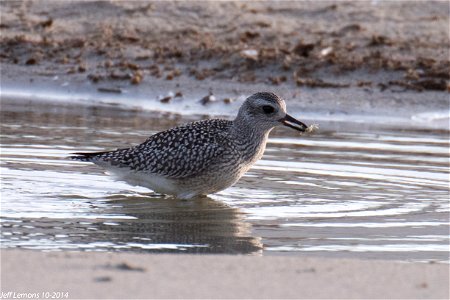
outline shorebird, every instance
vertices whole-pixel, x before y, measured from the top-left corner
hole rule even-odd
[[[143,143],[133,147],[112,151],[89,153],[76,153],[71,158],[79,161],[90,162],[105,168],[110,173],[130,184],[149,188],[156,192],[175,196],[182,199],[186,199],[211,194],[225,189],[236,183],[264,153],[269,133],[276,126],[283,125],[304,132],[308,129],[306,125],[287,114],[285,101],[272,93],[260,92],[248,97],[240,108],[237,116],[233,121],[220,119],[213,119],[197,121],[154,134]]]

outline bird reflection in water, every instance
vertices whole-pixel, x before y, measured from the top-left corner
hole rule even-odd
[[[70,243],[102,245],[113,249],[143,252],[165,252],[243,254],[257,254],[262,252],[261,238],[251,236],[251,225],[245,221],[245,216],[237,209],[207,197],[199,198],[186,201],[170,197],[166,197],[152,193],[147,194],[117,194],[109,196],[105,206],[98,207],[100,215],[106,216],[115,216],[109,220],[107,218],[86,224],[90,228],[88,235],[74,236]]]

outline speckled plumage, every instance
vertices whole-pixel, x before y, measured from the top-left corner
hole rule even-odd
[[[231,140],[228,132],[232,125],[232,121],[214,119],[212,120],[203,120],[187,124],[157,133],[151,136],[142,144],[129,148],[108,152],[104,152],[88,158],[87,161],[101,160],[109,163],[113,166],[124,168],[128,168],[133,171],[153,173],[172,178],[183,178],[196,175],[204,171],[213,160],[226,152],[236,154],[235,146]]]
[[[152,135],[145,142],[134,147],[107,152],[87,153],[76,153],[72,158],[77,160],[92,162],[103,167],[120,178],[134,185],[140,185],[148,187],[158,192],[175,195],[181,198],[186,198],[213,193],[232,185],[262,156],[270,130],[283,120],[282,115],[286,116],[284,101],[271,93],[257,93],[247,99],[241,108],[237,117],[234,121],[216,119],[193,122]],[[261,111],[261,107],[270,105],[277,108],[272,117]]]

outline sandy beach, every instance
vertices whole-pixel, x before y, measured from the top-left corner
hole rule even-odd
[[[0,30],[1,98],[40,102],[126,107],[134,111],[155,111],[177,115],[214,116],[233,116],[245,97],[257,91],[270,90],[285,98],[290,111],[306,122],[335,122],[344,126],[388,126],[396,129],[447,132],[449,128],[449,95],[448,2],[354,1],[211,2],[155,1],[5,1],[0,4],[1,12]],[[358,253],[351,253],[355,258],[296,257],[292,256],[151,254],[123,252],[46,252],[18,249],[5,249],[2,244],[0,299],[19,298],[24,293],[30,298],[58,297],[71,299],[92,298],[345,298],[449,299],[449,265],[440,263],[372,260],[358,260]],[[209,95],[214,95],[213,101],[200,101]]]
[[[93,299],[160,298],[188,298],[217,299],[234,298],[242,299],[279,298],[302,299],[306,298],[349,299],[449,299],[449,272],[448,265],[419,263],[419,264],[340,259],[281,257],[228,256],[158,255],[119,253],[47,253],[30,251],[2,250],[1,258],[2,280],[2,293],[14,292],[18,293],[67,292],[70,299],[89,298]]]

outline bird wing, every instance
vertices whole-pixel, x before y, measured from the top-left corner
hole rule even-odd
[[[205,120],[187,124],[164,131],[151,136],[143,143],[134,147],[108,152],[102,152],[97,155],[91,155],[90,161],[94,162],[107,162],[113,166],[129,168],[132,170],[161,175],[170,178],[183,178],[192,176],[198,174],[207,169],[214,160],[220,158],[226,150],[230,148],[230,141],[227,131],[233,122],[224,120]]]

